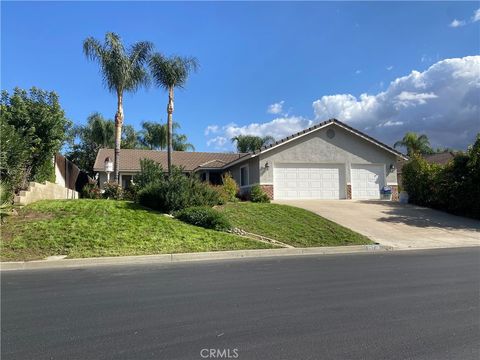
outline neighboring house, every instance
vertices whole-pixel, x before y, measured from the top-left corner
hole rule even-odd
[[[423,157],[428,163],[433,164],[445,165],[449,162],[455,157],[455,153],[451,151],[443,151],[445,152],[437,153],[433,154],[423,155]],[[399,158],[397,161],[397,173],[398,183],[401,187],[402,183],[402,179],[403,167],[407,161],[407,159],[403,159]]]
[[[173,152],[173,163],[184,168],[184,172],[197,172],[205,180],[219,184],[221,173],[230,172],[239,185],[241,193],[248,193],[253,185],[259,184],[272,199],[379,199],[382,187],[388,184],[392,189],[393,199],[398,199],[397,169],[395,165],[398,158],[407,159],[403,154],[359,131],[335,119],[331,119],[280,140],[255,152],[245,154]],[[121,186],[127,186],[133,175],[140,170],[140,159],[149,158],[158,162],[166,169],[166,152],[143,150],[132,150],[122,149],[120,157]],[[113,158],[113,149],[103,149],[98,152],[94,168],[100,175],[100,183],[106,182],[107,177],[104,171],[104,162],[107,157]]]

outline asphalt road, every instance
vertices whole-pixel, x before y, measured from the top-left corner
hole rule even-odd
[[[81,269],[5,272],[1,274],[2,359],[226,359],[288,359],[480,359],[480,317],[479,300],[480,248],[466,249],[282,258],[124,267],[101,267]]]

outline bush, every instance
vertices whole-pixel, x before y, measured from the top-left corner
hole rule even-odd
[[[261,185],[255,185],[251,188],[250,195],[250,201],[255,202],[263,203],[267,203],[271,202],[269,197],[263,190],[260,186]]]
[[[237,200],[237,195],[239,192],[239,188],[237,183],[232,177],[230,173],[226,173],[222,175],[222,187],[224,191],[228,197],[228,201],[229,201],[233,202]]]
[[[220,185],[214,186],[216,185],[211,185],[211,188],[217,193],[219,200],[218,206],[219,205],[223,205],[230,201],[230,195],[229,195],[224,187],[225,186]]]
[[[99,187],[95,184],[87,183],[82,189],[81,194],[80,194],[82,198],[91,199],[100,199],[101,197],[101,193]]]
[[[141,159],[140,164],[141,170],[139,174],[134,175],[133,179],[133,183],[134,183],[137,191],[141,190],[148,185],[152,183],[158,182],[164,178],[164,173],[163,169],[161,165],[150,159]]]
[[[103,198],[108,199],[119,200],[123,199],[123,190],[119,184],[115,182],[111,182],[109,183],[105,183],[104,187],[104,191],[102,195]]]
[[[228,220],[225,215],[216,210],[212,208],[201,206],[196,206],[184,209],[176,213],[177,218],[182,221],[193,225],[202,227],[219,231],[225,231],[230,230],[231,226]]]
[[[403,168],[403,186],[409,195],[409,201],[418,205],[430,207],[456,214],[480,219],[480,186],[478,186],[480,179],[480,133],[475,143],[466,153],[457,154],[451,162],[443,166],[436,164],[430,164],[424,160],[421,156],[413,155],[411,159]]]
[[[181,169],[173,167],[171,175],[162,177],[159,181],[149,184],[139,191],[137,198],[139,203],[143,205],[162,212],[169,213],[193,206],[212,206],[220,204],[221,200],[219,195],[215,189],[209,185],[200,181],[195,175],[187,176],[182,173]]]

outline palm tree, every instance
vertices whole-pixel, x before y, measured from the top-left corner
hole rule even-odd
[[[275,140],[272,136],[268,136],[262,137],[250,135],[239,135],[231,139],[232,142],[236,142],[237,150],[242,153],[251,152],[255,151],[265,146],[275,142]]]
[[[154,122],[144,121],[142,124],[142,130],[140,133],[139,141],[145,146],[153,150],[163,150],[167,148],[168,138],[168,125]],[[172,129],[174,130],[180,128],[180,124],[174,121],[172,123]]]
[[[173,144],[173,123],[172,119],[174,108],[174,87],[184,88],[185,84],[191,71],[196,71],[198,67],[198,61],[192,57],[183,57],[175,56],[167,58],[157,52],[151,58],[149,63],[152,75],[157,85],[168,91],[167,122],[167,150],[168,172],[171,173]]]
[[[405,147],[407,150],[407,156],[411,156],[414,154],[431,154],[433,151],[430,146],[428,138],[425,134],[419,135],[414,132],[407,132],[402,140],[398,141],[394,144],[394,148],[401,147]]]
[[[139,87],[148,83],[148,74],[144,67],[150,56],[153,45],[149,42],[138,42],[126,49],[118,35],[109,31],[105,36],[104,45],[92,37],[88,37],[83,44],[83,49],[84,53],[88,59],[98,62],[100,66],[100,69],[106,88],[117,95],[117,110],[115,116],[115,141],[114,164],[114,177],[117,182],[119,181],[119,157],[122,133],[122,127],[124,119],[123,104],[123,94],[127,91],[135,92]]]
[[[195,148],[193,144],[187,142],[187,136],[183,134],[173,134],[173,150],[176,151],[195,151]]]

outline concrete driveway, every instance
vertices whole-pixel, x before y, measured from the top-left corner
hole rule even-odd
[[[335,222],[367,236],[374,241],[384,245],[404,249],[413,248],[418,249],[475,246],[480,246],[480,221],[452,215],[431,209],[412,205],[401,204],[397,202],[383,201],[325,200],[300,200],[292,201],[276,201],[274,202],[303,208],[309,210]]]

